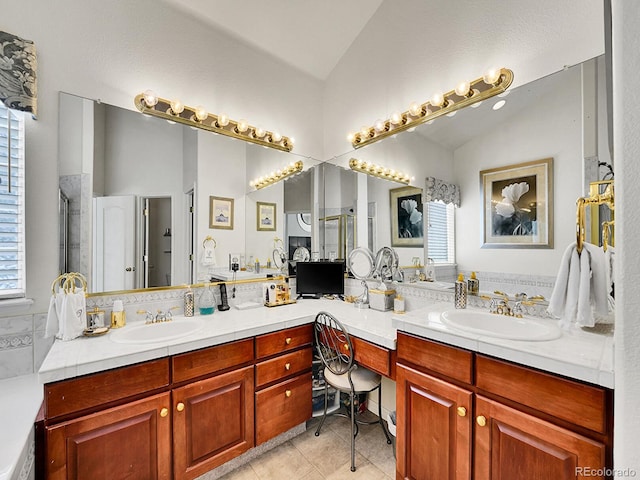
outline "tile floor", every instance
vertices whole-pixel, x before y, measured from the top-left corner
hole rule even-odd
[[[386,439],[379,424],[359,426],[359,433],[356,439],[356,472],[350,472],[350,446],[349,442],[350,424],[347,418],[335,416],[329,416],[326,421],[319,436],[314,435],[319,419],[314,418],[308,422],[306,432],[279,446],[222,477],[221,480],[318,480],[322,479],[339,480],[386,480],[395,479],[395,459],[392,445],[387,444]],[[376,417],[368,412],[362,415],[362,420],[370,420]]]

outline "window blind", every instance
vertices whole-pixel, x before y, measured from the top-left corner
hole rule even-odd
[[[24,201],[24,123],[22,114],[13,112],[0,104],[0,298],[9,298],[24,297],[25,293]]]
[[[428,256],[433,259],[436,263],[455,263],[454,238],[454,205],[437,202],[427,202],[429,224],[427,229],[428,241]]]

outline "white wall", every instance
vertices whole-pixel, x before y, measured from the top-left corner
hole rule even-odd
[[[474,139],[454,151],[454,167],[455,179],[461,188],[461,205],[456,212],[456,254],[458,269],[508,273],[525,273],[533,275],[555,275],[566,247],[575,240],[575,202],[582,194],[582,131],[581,82],[580,68],[564,71],[562,85],[546,95],[532,107],[523,112],[519,112],[490,133]],[[481,212],[483,207],[481,199],[479,172],[486,169],[546,158],[553,157],[553,209],[554,249],[497,249],[481,248],[482,230]],[[509,108],[509,96],[507,102],[504,108]]]
[[[31,311],[42,312],[47,310],[50,283],[57,274],[58,260],[58,242],[42,243],[41,238],[58,238],[57,206],[58,92],[63,91],[133,110],[133,97],[149,87],[164,97],[179,98],[188,105],[204,105],[213,113],[225,112],[235,119],[246,118],[251,122],[296,138],[296,150],[319,159],[322,155],[322,88],[320,82],[201,24],[198,20],[183,15],[161,1],[147,0],[130,1],[66,0],[47,2],[32,0],[13,2],[2,0],[0,29],[34,41],[38,52],[38,121],[27,121],[26,211],[27,267],[27,296],[36,300]]]
[[[411,101],[426,101],[437,91],[449,91],[463,79],[475,79],[492,66],[505,66],[515,71],[514,87],[604,53],[603,32],[603,6],[601,0],[554,0],[498,2],[494,0],[477,0],[471,4],[465,0],[430,2],[422,0],[385,0],[328,78],[324,102],[325,134],[325,153],[327,158],[344,152],[349,145],[346,139],[347,133],[359,130],[362,125],[372,125],[377,118],[387,118],[393,111],[406,110]]]
[[[637,287],[640,283],[640,263],[638,259],[638,239],[640,235],[640,188],[637,183],[640,176],[640,137],[637,132],[640,121],[640,80],[638,76],[640,69],[640,38],[637,33],[640,28],[640,3],[620,0],[612,0],[613,23],[614,143],[616,174],[616,262],[617,266],[616,279],[615,381],[614,463],[617,468],[634,468],[636,476],[640,470],[640,450],[638,446],[638,433],[640,429],[639,401],[640,395],[640,297]]]

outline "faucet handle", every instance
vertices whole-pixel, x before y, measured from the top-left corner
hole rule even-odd
[[[511,310],[512,315],[518,318],[522,318],[524,313],[523,302],[519,301],[515,302]]]
[[[506,304],[505,300],[498,298],[492,298],[491,300],[489,309],[490,313],[492,313],[497,314],[500,307],[504,307]]]
[[[151,311],[147,310],[137,310],[136,314],[144,314],[146,323],[152,323],[156,320],[155,319]]]

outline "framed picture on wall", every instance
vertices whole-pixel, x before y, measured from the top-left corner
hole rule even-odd
[[[539,160],[480,171],[483,230],[482,248],[553,248],[553,158]]]
[[[209,228],[226,229],[233,230],[234,226],[234,199],[232,198],[219,197],[215,196],[210,196],[210,220]]]
[[[256,205],[257,231],[276,231],[276,203],[257,202]]]
[[[424,243],[423,234],[423,214],[422,189],[413,187],[403,187],[390,190],[391,223],[392,247],[423,247]]]

